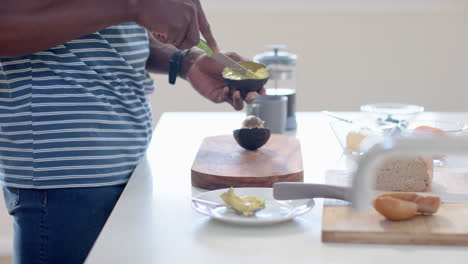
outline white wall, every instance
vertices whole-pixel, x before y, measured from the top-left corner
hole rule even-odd
[[[216,37],[222,49],[237,52],[246,57],[251,57],[263,51],[263,45],[275,43],[288,45],[291,51],[299,54],[298,77],[298,111],[331,110],[357,110],[360,104],[372,102],[393,101],[421,104],[429,110],[442,111],[468,111],[468,0],[373,0],[298,0],[280,1],[258,0],[206,0],[204,4]],[[176,86],[167,85],[167,77],[156,77],[159,88],[152,97],[156,119],[163,111],[230,111],[229,105],[215,105],[202,98],[185,83],[180,80]],[[238,8],[248,4],[250,8]],[[261,6],[268,2],[268,7]]]

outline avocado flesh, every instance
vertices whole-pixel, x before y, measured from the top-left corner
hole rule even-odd
[[[221,197],[227,206],[231,208],[238,214],[244,216],[253,216],[256,211],[260,210],[265,208],[265,201],[259,197],[255,196],[245,196],[241,197],[236,195],[233,188],[230,188],[228,191],[221,194]]]
[[[225,68],[222,74],[224,78],[230,79],[232,80],[236,80],[257,79],[264,79],[268,77],[269,77],[269,73],[268,69],[264,68],[261,68],[255,71],[250,70],[245,73],[247,74],[243,74],[236,72],[229,68]]]

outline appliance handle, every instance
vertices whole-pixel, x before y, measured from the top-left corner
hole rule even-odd
[[[315,198],[328,198],[349,201],[350,188],[331,185],[317,184],[311,184],[296,182],[280,182],[273,185],[273,195],[275,199],[280,200],[310,199]]]

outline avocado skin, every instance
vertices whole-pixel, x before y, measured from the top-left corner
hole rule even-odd
[[[228,79],[223,77],[224,82],[232,91],[236,91],[236,90],[240,91],[241,97],[245,99],[246,95],[250,92],[257,92],[267,83],[268,79],[254,79],[236,80]]]
[[[248,150],[254,151],[266,144],[270,137],[271,133],[270,129],[266,128],[261,128],[247,129],[243,128],[243,129],[234,130],[233,132],[236,142],[242,147]]]

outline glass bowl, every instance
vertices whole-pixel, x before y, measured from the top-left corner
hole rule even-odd
[[[378,103],[376,104],[372,104],[362,105],[360,108],[361,112],[365,112],[373,115],[384,121],[388,121],[392,122],[397,123],[402,120],[408,120],[416,117],[420,113],[425,111],[423,106],[407,104],[395,103]]]
[[[468,131],[468,125],[467,123],[452,121],[426,120],[415,120],[403,123],[400,127],[401,129],[401,137],[426,137],[454,136],[458,136],[464,134]],[[448,158],[446,153],[434,153],[432,156],[433,164],[440,167],[447,164]]]
[[[454,121],[428,120],[415,120],[406,122],[401,125],[402,133],[403,136],[413,136],[417,137],[426,136],[430,137],[430,136],[453,135],[451,136],[459,135],[466,132],[468,128],[468,124],[466,123]]]
[[[414,115],[420,113],[424,111],[424,106],[406,104],[394,103],[379,103],[377,104],[373,104],[363,105],[360,107],[361,111],[366,112],[378,114],[393,115]]]
[[[333,132],[344,152],[349,154],[360,155],[364,153],[366,149],[370,148],[373,145],[382,141],[387,133],[391,131],[391,127],[378,125],[374,119],[354,119],[352,123],[339,120],[334,120],[329,123]]]

